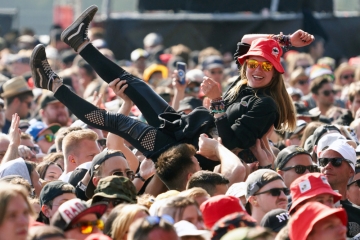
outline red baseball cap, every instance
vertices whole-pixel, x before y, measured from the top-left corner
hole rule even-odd
[[[246,59],[250,56],[259,56],[264,58],[268,61],[272,63],[276,70],[281,73],[284,73],[284,70],[282,66],[280,61],[282,54],[282,50],[279,44],[275,40],[271,39],[261,38],[252,41],[249,51],[246,54],[239,57],[238,58],[239,64],[243,65]]]
[[[334,215],[339,218],[344,226],[347,226],[347,216],[346,211],[342,208],[330,208],[327,206],[317,202],[309,202],[303,206],[290,218],[289,225],[289,235],[290,239],[302,240],[306,240],[309,235],[313,229],[314,225],[327,217]]]
[[[203,215],[204,222],[205,226],[209,229],[211,229],[215,223],[223,217],[230,214],[237,212],[245,212],[245,210],[241,207],[239,198],[234,197],[232,196],[219,195],[212,197],[207,200],[201,204],[200,209]]]
[[[290,187],[292,200],[292,205],[289,211],[290,215],[294,211],[297,206],[306,200],[321,194],[332,194],[335,203],[341,199],[342,195],[334,191],[331,187],[325,175],[320,173],[308,173],[298,178],[292,183]]]

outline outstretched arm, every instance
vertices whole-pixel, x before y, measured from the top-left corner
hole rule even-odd
[[[314,39],[314,36],[302,30],[298,30],[291,34],[290,35],[290,41],[293,47],[303,47],[310,44]],[[244,35],[241,41],[243,43],[251,44],[253,40],[255,40],[259,38],[266,38],[274,36],[275,35],[267,34],[248,34]]]
[[[233,183],[245,181],[246,169],[239,158],[232,152],[224,146],[218,141],[214,139],[210,139],[206,134],[201,134],[199,138],[199,150],[197,153],[202,155],[210,159],[219,159],[221,164],[220,169],[220,173],[224,176],[229,179],[229,186],[233,184]]]
[[[121,150],[124,154],[131,170],[135,172],[139,166],[139,162],[135,155],[133,153],[124,143],[124,139],[117,135],[113,133],[109,132],[107,136],[107,142],[106,144],[109,150],[110,149],[117,150]],[[109,87],[113,89],[117,96],[121,97],[123,99],[123,103],[120,108],[118,112],[120,114],[127,116],[129,115],[131,108],[133,104],[132,102],[127,96],[124,92],[128,85],[127,85],[125,80],[121,80],[117,78],[109,84]],[[121,88],[119,87],[122,86]]]
[[[7,162],[15,159],[19,157],[18,146],[19,148],[20,143],[20,139],[21,131],[19,128],[20,117],[19,117],[17,113],[16,113],[12,115],[12,120],[11,125],[9,129],[9,133],[10,143],[8,148],[2,160],[1,164],[3,164]]]

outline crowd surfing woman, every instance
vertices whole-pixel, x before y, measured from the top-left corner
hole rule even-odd
[[[84,11],[77,20],[62,32],[61,39],[81,55],[95,70],[101,78],[119,91],[121,87],[126,95],[130,98],[143,114],[148,124],[143,123],[121,114],[111,113],[97,108],[72,92],[64,85],[58,75],[52,71],[47,61],[44,46],[40,45],[36,46],[31,57],[31,64],[33,78],[37,87],[53,91],[56,97],[65,105],[80,119],[86,123],[100,129],[114,133],[125,139],[147,157],[155,161],[160,154],[169,148],[180,143],[188,143],[197,147],[200,134],[206,133],[211,137],[211,129],[215,127],[214,118],[207,109],[200,107],[196,109],[188,115],[178,113],[172,108],[143,81],[128,73],[118,65],[101,54],[89,41],[87,34],[87,29],[98,8],[93,5]],[[218,162],[208,161],[197,156],[202,168],[211,170]],[[293,35],[295,40],[311,42],[311,36],[301,31]],[[271,40],[274,46],[278,47],[279,54],[278,59],[280,59],[281,49],[275,40]],[[261,137],[262,130],[257,132],[257,137]],[[284,118],[279,118],[280,125]],[[303,42],[302,46],[307,44]]]
[[[263,144],[267,145],[266,133],[274,126],[278,130],[292,132],[296,126],[295,110],[291,99],[287,93],[282,75],[284,73],[284,69],[280,61],[282,53],[282,47],[288,48],[291,46],[301,47],[310,43],[314,40],[313,36],[301,30],[299,30],[294,33],[286,36],[282,34],[277,35],[255,34],[245,35],[240,43],[234,56],[238,64],[241,65],[239,78],[235,80],[223,96],[215,81],[210,78],[205,78],[201,86],[203,92],[211,101],[211,110],[214,114],[216,126],[223,143],[228,149],[240,151],[251,148],[256,142],[261,140]]]

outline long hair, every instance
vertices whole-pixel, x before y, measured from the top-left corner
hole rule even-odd
[[[127,233],[131,224],[134,220],[137,213],[142,211],[147,214],[149,215],[148,209],[146,207],[135,204],[128,204],[121,208],[121,209],[118,215],[114,220],[112,224],[111,237],[114,239],[124,239],[125,234]]]
[[[279,115],[279,120],[277,126],[275,126],[276,129],[282,132],[286,131],[293,132],[296,127],[296,111],[293,104],[292,100],[286,90],[284,82],[282,75],[274,68],[274,73],[270,84],[265,87],[269,90],[269,94],[274,100],[277,106]],[[225,100],[234,101],[237,97],[240,91],[240,89],[243,85],[247,85],[248,81],[246,75],[247,67],[245,63],[241,68],[240,73],[241,80],[234,86],[230,89],[227,95]]]

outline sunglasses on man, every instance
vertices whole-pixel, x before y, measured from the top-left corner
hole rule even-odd
[[[133,181],[135,177],[135,175],[133,171],[131,170],[127,170],[125,174],[121,171],[117,171],[112,174],[112,175],[119,176],[127,177],[129,180]]]
[[[325,96],[326,96],[326,97],[331,95],[331,94],[335,95],[336,93],[336,91],[334,90],[325,90],[321,93]]]
[[[339,167],[341,166],[343,161],[345,161],[349,163],[349,164],[353,164],[350,160],[343,158],[319,158],[318,160],[318,164],[320,167],[324,167],[328,165],[329,163],[333,164],[331,165],[335,167]]]
[[[360,179],[358,179],[353,181],[347,185],[349,187],[353,184],[355,183],[360,189]]]
[[[309,170],[310,173],[319,172],[319,170],[317,166],[315,165],[303,166],[305,165],[293,165],[295,166],[286,167],[282,169],[279,169],[283,171],[288,171],[292,169],[294,169],[297,174],[303,174],[307,171],[305,170]]]
[[[101,220],[97,220],[95,221],[88,221],[80,222],[69,227],[69,229],[79,228],[79,231],[83,234],[91,234],[96,226],[101,232],[104,228],[104,222]]]
[[[114,207],[120,204],[125,203],[129,203],[123,199],[113,198],[115,199],[106,198],[102,198],[101,200],[100,198],[98,202],[105,202],[109,204],[111,203],[113,207]]]
[[[53,134],[46,134],[42,136],[40,136],[35,140],[38,141],[42,141],[40,140],[44,139],[48,142],[50,143],[54,141],[55,139],[55,135]]]
[[[278,197],[281,195],[281,192],[284,192],[285,195],[289,195],[290,194],[290,190],[287,188],[273,188],[262,192],[256,193],[253,195],[255,196],[257,195],[269,193],[271,196]]]

